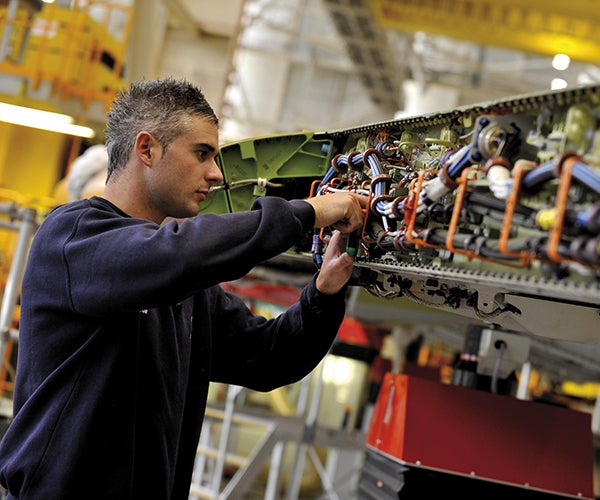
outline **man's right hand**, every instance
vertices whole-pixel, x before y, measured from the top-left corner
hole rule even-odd
[[[333,193],[304,199],[313,206],[315,213],[315,227],[321,227],[332,226],[344,234],[348,234],[362,227],[364,216],[363,209],[367,208],[368,198],[369,197],[350,192],[346,193]]]

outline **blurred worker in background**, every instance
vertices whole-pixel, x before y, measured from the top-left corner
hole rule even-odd
[[[300,380],[314,368],[329,350],[345,312],[345,291],[354,260],[346,252],[346,235],[361,226],[367,198],[345,192],[290,202],[276,197],[260,197],[249,212],[197,215],[212,186],[224,180],[215,160],[218,150],[218,119],[198,88],[183,80],[136,81],[114,101],[107,123],[108,176],[103,195],[69,203],[55,209],[42,224],[33,241],[22,286],[20,336],[13,420],[0,448],[0,481],[8,490],[10,499],[187,499],[210,380],[265,391]],[[271,321],[251,313],[240,299],[223,291],[218,283],[241,278],[257,264],[291,248],[309,229],[327,226],[336,228],[318,273],[303,290],[299,302]]]
[[[89,147],[79,156],[74,160],[67,176],[68,196],[68,201],[73,201],[93,196],[102,194],[107,176],[108,166],[108,154],[105,144],[96,144]]]
[[[104,144],[95,144],[88,147],[78,156],[73,161],[70,165],[67,175],[58,181],[53,191],[53,197],[57,204],[60,204],[85,198],[89,198],[95,195],[101,196],[104,189],[107,176],[108,166],[108,153]]]

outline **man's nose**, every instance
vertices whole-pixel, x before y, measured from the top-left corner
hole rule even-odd
[[[223,182],[224,178],[220,168],[219,167],[215,160],[213,160],[212,163],[209,173],[208,178],[209,176],[210,180],[216,183],[220,183]]]

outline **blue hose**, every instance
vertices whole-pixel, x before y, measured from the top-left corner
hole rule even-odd
[[[553,160],[540,165],[524,176],[522,185],[525,190],[531,190],[544,183],[552,179],[556,178],[555,163]],[[572,168],[572,177],[584,186],[592,190],[600,195],[600,176],[586,164],[581,161],[576,161]]]

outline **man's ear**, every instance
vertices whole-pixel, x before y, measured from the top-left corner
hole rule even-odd
[[[153,136],[152,134],[146,131],[140,131],[136,137],[134,149],[135,153],[142,162],[147,166],[151,166],[154,158],[158,152],[159,143]]]

